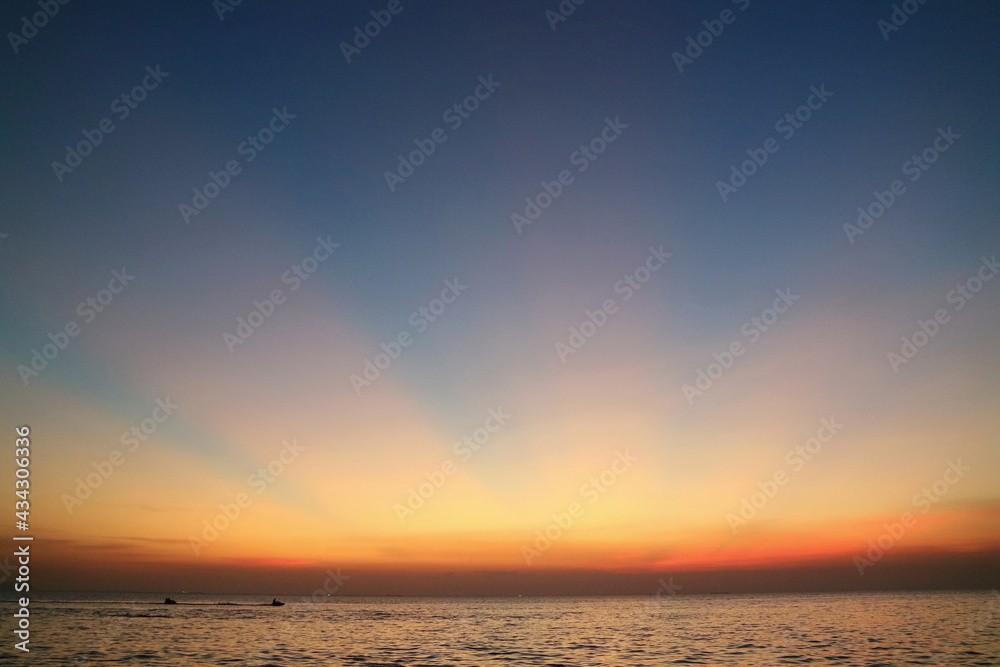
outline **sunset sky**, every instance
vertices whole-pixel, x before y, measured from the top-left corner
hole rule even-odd
[[[558,2],[388,3],[402,10],[360,49],[354,28],[389,14],[386,3],[244,3],[221,15],[205,0],[161,6],[65,4],[33,38],[6,53],[0,233],[0,386],[8,445],[24,423],[32,430],[31,521],[41,589],[224,590],[312,590],[337,568],[352,576],[339,592],[524,592],[513,575],[565,582],[559,592],[655,592],[658,579],[684,573],[816,568],[805,589],[954,584],[951,563],[975,564],[968,585],[996,586],[1000,577],[1000,367],[999,190],[1000,7],[991,2],[926,3],[894,32],[878,26],[894,12],[888,0],[813,7],[742,0],[686,3],[584,3],[561,22],[545,16]],[[102,139],[73,169],[59,168],[85,131]],[[722,31],[686,63],[687,38],[720,25]],[[5,33],[38,7],[19,1],[3,10]],[[420,588],[421,577],[448,575],[466,583]],[[147,82],[135,109],[114,101]],[[13,468],[3,463],[0,489],[13,488]],[[624,577],[601,585],[577,573]],[[417,166],[399,165],[423,145]],[[907,566],[939,563],[910,577]]]

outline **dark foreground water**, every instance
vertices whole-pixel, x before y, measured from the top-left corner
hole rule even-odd
[[[13,652],[12,604],[2,603],[0,664],[65,665],[340,665],[361,666],[526,665],[772,665],[813,663],[823,665],[1000,665],[1000,595],[994,592],[926,593],[580,598],[337,598],[319,604],[288,599],[285,607],[161,605],[162,596],[76,594],[46,595],[32,603],[30,655]],[[262,597],[180,595],[178,602],[262,602]]]

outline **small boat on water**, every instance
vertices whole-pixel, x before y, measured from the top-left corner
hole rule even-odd
[[[179,603],[167,596],[162,604],[175,605],[180,604],[192,606],[202,606],[206,605],[225,606],[264,606],[277,607],[284,606],[285,603],[274,598],[273,598],[271,603],[260,603],[256,605],[249,603],[223,602],[210,603],[208,602],[191,602]]]

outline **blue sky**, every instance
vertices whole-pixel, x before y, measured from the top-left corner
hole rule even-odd
[[[275,511],[300,511],[300,539],[287,549],[318,560],[314,520],[330,512],[328,553],[361,534],[384,551],[347,550],[345,557],[370,564],[404,543],[418,559],[435,557],[371,518],[386,509],[449,444],[501,403],[524,417],[470,487],[449,501],[457,513],[429,521],[422,538],[444,529],[476,536],[461,508],[506,497],[509,509],[480,515],[494,550],[516,522],[505,513],[526,504],[558,506],[563,475],[595,452],[636,441],[655,472],[634,493],[694,493],[674,479],[676,465],[736,500],[758,472],[716,468],[698,457],[786,448],[829,412],[849,415],[854,428],[817,501],[862,470],[871,503],[844,509],[833,521],[854,522],[894,511],[878,470],[900,465],[899,498],[950,455],[978,456],[981,481],[964,485],[954,511],[978,518],[998,501],[987,481],[1000,463],[987,437],[997,394],[996,283],[988,284],[918,357],[896,373],[885,359],[964,282],[999,249],[997,11],[991,3],[927,3],[885,39],[877,24],[894,11],[891,2],[777,6],[759,2],[613,3],[591,0],[552,29],[544,14],[559,3],[408,3],[348,64],[340,47],[385,4],[243,3],[220,19],[210,2],[63,5],[38,34],[6,55],[0,243],[3,385],[15,422],[31,416],[72,437],[52,446],[68,458],[52,469],[49,501],[58,513],[60,493],[158,398],[168,393],[192,408],[166,426],[155,449],[169,460],[135,461],[136,477],[121,481],[74,538],[91,544],[106,532],[181,540],[217,502],[212,490],[236,480],[287,433],[301,429],[323,453],[311,470],[344,461],[376,494],[350,505],[307,476],[274,495]],[[579,562],[591,563],[609,542],[651,545],[654,532],[631,534],[630,525],[683,526],[669,544],[700,556],[724,520],[636,510],[625,501],[595,521],[593,542],[581,539]],[[26,387],[17,370],[122,266],[138,278]],[[772,302],[778,289],[789,289],[802,298],[693,406],[681,391]],[[673,257],[564,365],[553,348],[661,244]],[[360,398],[349,381],[428,304],[455,278],[469,287]],[[277,287],[289,298],[246,343],[229,353],[222,336]],[[518,233],[510,218],[567,168],[575,179],[533,224]],[[60,182],[51,165],[107,116],[116,128]],[[908,188],[867,232],[850,240],[843,228],[898,178]],[[280,277],[327,236],[341,247],[294,293]],[[188,225],[178,209],[233,159],[242,170]],[[439,127],[448,139],[392,192],[384,175]],[[772,137],[780,148],[723,202],[716,184]],[[182,503],[152,483],[158,467],[197,470],[205,483]],[[169,73],[125,119],[115,118],[111,101],[141,83],[149,66]],[[673,57],[725,10],[733,21],[680,73]],[[608,118],[627,126],[583,172],[576,171],[570,155],[599,136]],[[960,137],[914,182],[901,169],[948,128]],[[250,163],[237,147],[270,122],[275,109],[295,117]],[[501,83],[456,130],[441,115],[475,91],[482,76]],[[114,514],[141,496],[176,513],[159,533],[139,519]],[[774,124],[821,88],[833,94],[787,139]],[[38,7],[17,2],[3,12],[8,31]],[[984,525],[971,519],[958,532],[985,549]],[[954,534],[935,528],[920,545],[953,548]],[[936,451],[931,432],[940,427],[955,437]],[[775,530],[799,530],[792,515],[778,515]],[[233,554],[258,553],[234,541]]]

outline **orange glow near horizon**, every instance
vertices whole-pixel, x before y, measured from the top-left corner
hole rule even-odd
[[[970,390],[943,398],[920,385],[894,384],[897,398],[873,418],[863,395],[831,401],[823,396],[828,383],[874,390],[897,380],[873,373],[869,363],[847,349],[833,366],[823,352],[856,334],[850,319],[832,323],[807,306],[723,378],[704,403],[688,405],[678,387],[692,378],[666,365],[665,345],[699,359],[710,349],[685,340],[653,341],[642,336],[652,311],[625,310],[586,356],[564,366],[548,357],[458,415],[432,408],[407,385],[405,373],[388,373],[358,397],[346,381],[331,393],[328,378],[346,379],[369,351],[347,324],[332,317],[322,325],[337,332],[344,354],[332,358],[326,341],[299,333],[296,317],[324,320],[316,311],[287,314],[287,345],[294,345],[296,363],[288,363],[287,348],[259,342],[253,364],[229,363],[193,350],[167,369],[157,364],[159,394],[133,408],[40,386],[30,396],[13,391],[12,411],[29,416],[41,405],[60,405],[34,432],[39,538],[51,541],[51,553],[80,562],[172,563],[198,567],[235,563],[280,569],[329,564],[391,570],[564,570],[649,571],[743,568],[821,561],[847,564],[907,511],[917,517],[892,552],[986,552],[999,547],[995,406]],[[111,450],[122,450],[122,435],[162,398],[178,402],[177,410],[103,479]],[[935,381],[953,387],[974,369],[947,368]],[[100,360],[118,355],[114,340],[101,340],[90,353]],[[823,377],[807,378],[796,371],[820,363],[829,367]],[[538,549],[537,534],[548,529],[557,536],[546,549]],[[294,401],[268,387],[297,387]],[[476,353],[457,345],[450,353],[460,360]],[[764,387],[757,380],[764,372],[777,379]],[[141,370],[131,372],[139,383],[152,382]],[[61,451],[46,443],[79,443]]]

